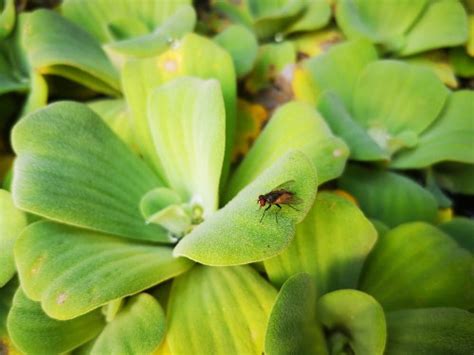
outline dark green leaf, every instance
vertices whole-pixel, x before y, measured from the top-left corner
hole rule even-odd
[[[15,295],[11,310],[8,316],[8,331],[15,345],[21,350],[26,353],[35,354],[61,353],[69,351],[77,347],[95,337],[101,331],[105,324],[105,322],[101,314],[100,309],[70,320],[62,321],[50,318],[43,311],[40,304],[27,298],[22,289],[20,287]]]
[[[392,230],[380,238],[373,251],[369,256],[361,279],[360,288],[375,297],[382,305],[386,311],[410,308],[417,308],[443,306],[450,306],[469,309],[474,306],[474,281],[472,272],[473,260],[471,253],[461,247],[447,235],[431,225],[420,222],[415,222],[402,225]]]
[[[430,222],[434,222],[437,214],[437,203],[432,194],[413,181],[401,175],[381,170],[372,170],[353,165],[348,167],[345,174],[340,178],[340,187],[348,191],[355,197],[362,209],[369,218],[374,218],[379,220],[391,227],[407,222],[420,220]]]
[[[265,353],[269,355],[300,354],[308,354],[323,355],[328,354],[322,330],[316,319],[316,287],[309,274],[301,273],[293,276],[284,283],[278,295],[270,315],[265,338]]]
[[[466,311],[454,308],[427,308],[429,309],[403,310],[387,313],[388,339],[386,350],[386,355],[426,354],[435,355],[465,355],[474,353],[474,315]]]

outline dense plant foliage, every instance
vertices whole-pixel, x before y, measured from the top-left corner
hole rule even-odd
[[[469,0],[208,0],[65,0],[61,2],[0,0],[0,353],[185,354],[474,354],[474,205],[474,3]]]

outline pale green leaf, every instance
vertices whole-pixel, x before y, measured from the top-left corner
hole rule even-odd
[[[14,275],[16,271],[13,253],[14,245],[20,233],[27,224],[26,215],[15,207],[11,196],[9,192],[0,189],[0,287],[3,287]]]
[[[364,261],[377,239],[377,233],[371,223],[353,203],[335,194],[321,191],[317,196],[314,205],[302,223],[298,224],[295,237],[287,249],[277,256],[265,261],[265,268],[269,277],[273,284],[282,285],[291,275],[301,272],[305,272],[311,275],[315,283],[319,296],[334,290],[345,288],[356,288]]]
[[[174,190],[179,193],[183,201],[192,201],[202,206],[206,215],[210,214],[218,208],[218,193],[225,148],[225,107],[219,84],[216,80],[204,80],[188,77],[177,79],[158,88],[151,93],[148,102],[148,118],[154,144],[161,163],[165,179]]]
[[[387,321],[388,339],[386,349],[386,355],[393,355],[420,354],[441,355],[451,354],[454,355],[463,355],[472,354],[474,350],[474,315],[470,312],[454,308],[429,308],[427,309],[403,310],[387,313],[386,317]]]
[[[422,135],[417,146],[412,149],[402,151],[396,156],[391,164],[394,168],[422,168],[446,160],[464,163],[474,163],[474,121],[473,117],[474,109],[474,91],[462,90],[451,94],[441,115]]]
[[[356,160],[368,161],[375,160],[388,160],[389,156],[368,134],[363,127],[356,122],[346,108],[339,97],[329,91],[322,94],[318,102],[318,109],[322,114],[331,129],[347,143],[350,149],[350,158]]]
[[[361,167],[354,165],[350,165],[346,170],[346,172],[339,181],[339,186],[354,196],[358,202],[361,208],[368,217],[378,219],[391,228],[405,222],[421,220],[421,221],[434,222],[436,218],[437,210],[437,202],[431,193],[412,180],[404,176],[382,170],[370,169]]]
[[[467,15],[460,1],[446,0],[440,0],[436,1],[431,1],[423,15],[406,35],[406,42],[402,49],[397,53],[400,55],[408,55],[437,48],[447,47],[451,47],[465,43],[468,38],[468,28]]]
[[[29,226],[17,241],[15,249],[15,255],[21,283],[28,297],[41,302],[46,314],[58,319],[71,319],[116,299],[137,293],[186,271],[192,264],[186,259],[172,257],[172,248],[150,244],[141,244],[124,239],[87,231],[50,222],[38,222]]]
[[[43,74],[53,74],[63,76],[100,92],[115,95],[119,93],[120,87],[117,73],[99,45],[91,35],[53,11],[41,9],[31,13],[24,13],[19,18],[18,31],[19,39],[31,67]]]
[[[374,47],[369,43],[363,40],[347,42],[333,46],[325,54],[317,56],[304,62],[303,66],[309,73],[318,95],[325,90],[330,90],[335,92],[342,100],[346,108],[351,112],[352,106],[352,98],[358,77],[364,68],[370,63],[378,59],[377,53]]]
[[[273,306],[268,323],[265,339],[265,353],[269,355],[300,354],[307,354],[324,355],[328,354],[324,337],[321,327],[316,320],[316,287],[309,274],[301,273],[295,275],[288,279],[282,287]]]
[[[352,103],[354,108],[353,112],[355,120],[367,129],[372,138],[384,149],[391,153],[403,147],[413,145],[412,139],[406,139],[407,134],[415,137],[425,130],[436,118],[441,111],[448,96],[448,91],[434,73],[428,69],[392,60],[383,60],[369,64],[360,76],[356,85]]]
[[[167,311],[168,330],[167,335],[167,341],[172,353],[183,354],[261,354],[263,350],[266,327],[272,306],[276,297],[276,292],[258,273],[248,266],[214,268],[203,266],[195,266],[192,270],[174,280]]]
[[[305,153],[315,166],[318,174],[318,183],[320,184],[333,179],[341,175],[349,154],[348,146],[342,140],[334,136],[321,115],[309,104],[298,102],[292,102],[280,107],[270,120],[232,176],[225,196],[227,201],[234,196],[243,188],[254,180],[260,174],[275,162],[290,149],[298,149]]]
[[[70,320],[62,321],[50,318],[43,311],[40,304],[27,298],[22,289],[20,287],[14,296],[12,308],[8,316],[8,331],[15,345],[22,351],[29,354],[46,354],[61,353],[69,351],[85,343],[99,334],[103,327],[105,322],[99,310],[91,312]]]
[[[147,30],[150,32],[167,20],[167,18],[173,14],[183,5],[190,5],[192,0],[176,0],[170,1],[154,0],[140,1],[139,6],[135,0],[95,0],[92,2],[88,0],[65,0],[61,6],[61,11],[65,17],[82,27],[102,43],[111,42],[120,39],[116,37],[117,33],[113,30],[117,29],[122,33],[136,33],[133,28],[141,27],[143,32]]]
[[[125,65],[122,74],[124,93],[131,110],[133,130],[141,153],[148,162],[154,166],[155,170],[160,176],[164,176],[163,168],[155,150],[147,114],[148,105],[153,105],[147,102],[150,92],[159,86],[173,79],[184,76],[193,76],[205,79],[215,79],[219,80],[224,100],[226,117],[225,126],[225,142],[226,150],[221,181],[225,181],[228,172],[233,144],[233,140],[235,128],[236,85],[235,74],[231,57],[225,50],[211,40],[191,33],[186,35],[169,50],[157,57],[130,61]]]
[[[470,309],[474,305],[473,258],[469,251],[462,248],[446,234],[433,226],[420,222],[415,222],[402,225],[392,230],[379,239],[364,268],[360,285],[361,289],[375,297],[382,305],[386,311],[411,308],[450,306]]]
[[[14,128],[12,138],[14,148],[17,155],[13,185],[13,197],[16,205],[20,208],[53,220],[73,225],[131,238],[166,242],[170,240],[164,230],[158,226],[146,225],[139,209],[139,203],[142,195],[161,184],[144,163],[130,151],[95,113],[84,105],[71,102],[55,103],[24,118]]]
[[[127,300],[125,305],[111,322],[108,323],[95,341],[90,351],[90,354],[98,355],[109,354],[150,354],[155,350],[163,339],[165,332],[165,314],[159,303],[149,294],[143,293]]]
[[[462,247],[468,250],[472,253],[474,253],[474,220],[469,218],[463,217],[456,217],[449,221],[439,225],[439,228],[449,235]]]
[[[237,77],[241,78],[252,70],[254,64],[257,56],[258,46],[257,40],[254,34],[244,26],[238,25],[231,25],[217,35],[214,39],[219,45],[228,51],[232,58],[234,65]]]
[[[344,32],[350,39],[355,38],[364,38],[369,39],[375,43],[381,44],[390,49],[397,49],[403,45],[403,36],[411,27],[415,23],[427,4],[429,0],[403,0],[389,1],[367,0],[340,0],[336,9],[336,17],[338,24]]]
[[[220,210],[210,216],[190,233],[181,240],[174,250],[174,256],[184,256],[202,264],[220,266],[244,264],[263,260],[271,257],[281,252],[292,240],[295,230],[295,224],[301,222],[312,205],[317,189],[317,179],[316,172],[310,160],[300,151],[291,150],[268,168]],[[289,183],[288,191],[292,192],[301,202],[291,207],[283,204],[281,210],[276,206],[267,205],[273,209],[267,212],[266,216],[262,215],[263,211],[258,209],[257,199],[260,195],[265,194],[285,183]]]
[[[363,355],[367,354],[376,355],[383,355],[386,342],[386,325],[384,311],[380,304],[376,300],[366,293],[350,289],[333,291],[323,296],[318,300],[317,309],[318,318],[324,326],[330,333],[328,341],[331,354],[338,354],[347,353],[346,347],[349,347],[351,353],[358,355]]]

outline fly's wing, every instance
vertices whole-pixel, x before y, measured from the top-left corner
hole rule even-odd
[[[288,193],[284,194],[281,203],[296,205],[300,204],[304,201],[296,195],[292,187],[294,186],[295,180],[288,180],[274,188],[271,192],[281,192],[283,191]]]
[[[294,185],[295,181],[296,180],[288,180],[279,185],[273,189],[272,190],[271,192],[274,192],[284,190],[291,192],[292,190],[292,186]]]

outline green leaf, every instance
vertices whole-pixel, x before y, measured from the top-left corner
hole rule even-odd
[[[474,347],[474,315],[466,311],[454,308],[432,308],[430,309],[403,310],[387,313],[388,340],[386,350],[387,355],[425,354],[436,355],[455,354],[460,355],[473,353]]]
[[[28,91],[29,85],[27,74],[23,72],[21,67],[16,58],[11,41],[5,41],[3,46],[0,46],[0,94],[3,95],[10,92],[15,92],[24,93]]]
[[[286,34],[299,32],[306,31],[311,31],[316,30],[322,28],[328,24],[331,18],[331,10],[330,3],[325,0],[306,0],[306,8],[302,15],[284,31]]]
[[[232,58],[237,76],[240,78],[249,73],[252,69],[257,56],[258,46],[257,40],[254,34],[244,26],[238,25],[231,25],[217,35],[214,39],[219,45],[228,51]]]
[[[160,176],[164,176],[163,168],[156,154],[151,132],[149,126],[149,120],[147,115],[148,101],[150,92],[160,85],[179,77],[186,76],[194,76],[204,79],[217,79],[220,83],[225,105],[226,120],[225,125],[225,142],[226,148],[223,167],[222,181],[225,181],[228,172],[233,144],[233,140],[235,128],[236,84],[235,74],[231,57],[227,52],[211,40],[191,33],[184,36],[182,40],[176,42],[173,48],[157,57],[130,61],[125,65],[122,74],[124,93],[131,110],[132,118],[132,125],[139,148],[144,157],[155,169]]]
[[[174,235],[180,237],[186,233],[191,226],[192,222],[192,211],[188,212],[191,208],[185,208],[189,204],[183,204],[179,194],[172,190],[167,188],[156,188],[147,193],[142,199],[140,203],[140,210],[147,223],[155,223],[160,225],[169,231]],[[198,208],[202,211],[202,208]]]
[[[248,266],[214,268],[203,266],[195,266],[192,270],[174,280],[167,311],[168,328],[167,339],[171,352],[177,354],[197,353],[206,354],[261,354],[263,350],[266,325],[277,293],[258,273]]]
[[[298,102],[292,102],[282,106],[277,110],[255,142],[252,147],[236,170],[231,178],[225,196],[227,200],[236,195],[240,190],[253,181],[256,177],[273,164],[290,149],[298,149],[305,153],[315,166],[318,174],[318,183],[321,184],[337,177],[342,174],[349,152],[345,142],[334,136],[321,115],[309,104]]]
[[[142,293],[129,299],[126,304],[112,321],[107,324],[102,332],[95,341],[90,353],[99,355],[104,354],[150,354],[157,348],[163,339],[165,332],[165,315],[160,305],[153,297],[146,293]]]
[[[458,79],[457,79],[454,68],[451,62],[449,55],[445,51],[441,50],[433,50],[435,51],[426,52],[408,57],[403,58],[404,62],[421,66],[432,70],[445,85],[451,88],[455,89],[459,87]]]
[[[296,62],[296,52],[293,44],[288,41],[280,43],[270,43],[260,46],[254,67],[250,74],[245,79],[245,89],[252,94],[255,94],[271,85],[272,80],[275,80],[278,74],[282,72],[284,68]]]
[[[151,93],[148,102],[148,120],[157,154],[161,163],[165,179],[174,190],[179,193],[183,201],[192,201],[201,205],[206,215],[210,214],[218,208],[218,193],[225,148],[225,108],[218,81],[186,77],[177,79],[158,88]]]
[[[51,105],[24,118],[15,126],[12,136],[13,146],[17,155],[13,185],[13,195],[15,203],[21,209],[64,223],[131,238],[167,242],[171,240],[160,226],[146,225],[139,211],[139,201],[145,193],[161,184],[144,163],[130,151],[94,112],[82,104],[70,102],[60,102]]]
[[[19,18],[18,33],[20,41],[31,67],[42,74],[50,74],[59,75],[80,83],[92,89],[106,94],[117,95],[120,90],[118,75],[101,48],[94,38],[78,26],[70,22],[55,12],[47,10],[38,10],[31,13],[24,13]]]
[[[387,225],[380,221],[376,219],[369,219],[376,230],[377,231],[377,235],[380,237],[386,234],[390,229]]]
[[[93,3],[88,0],[67,0],[62,3],[61,7],[61,11],[65,17],[82,27],[94,36],[99,42],[104,43],[111,42],[117,40],[116,33],[114,29],[118,28],[122,33],[128,33],[127,38],[137,31],[133,28],[143,28],[140,32],[145,31],[150,31],[158,27],[179,9],[183,5],[190,5],[192,0],[175,0],[171,1],[153,0],[141,1],[138,7],[135,0],[95,0]]]
[[[14,276],[7,284],[0,288],[0,344],[2,347],[2,351],[6,346],[8,349],[9,337],[7,330],[7,317],[11,307],[14,295],[19,286],[18,278]]]
[[[171,248],[149,244],[140,244],[124,239],[44,221],[31,224],[23,233],[16,243],[15,254],[18,270],[22,286],[27,296],[36,301],[41,301],[43,308],[48,315],[57,319],[70,319],[85,313],[113,300],[134,294],[175,276],[187,270],[192,264],[186,259],[173,257]]]
[[[404,44],[403,36],[411,27],[416,21],[428,3],[428,0],[406,1],[384,1],[382,2],[374,0],[344,0],[339,2],[336,8],[336,15],[337,23],[349,38],[364,38],[369,39],[375,43],[381,44],[390,49],[396,49]]]
[[[474,126],[472,116],[474,109],[474,92],[465,90],[452,93],[449,97],[445,108],[440,116],[422,135],[417,146],[412,149],[403,151],[395,157],[391,167],[406,169],[409,168],[423,168],[439,162],[447,160],[465,163],[474,163],[474,142],[472,138],[474,134]]]
[[[105,50],[118,66],[122,67],[129,57],[147,57],[160,54],[166,50],[172,45],[174,41],[180,38],[185,34],[193,31],[196,21],[196,14],[192,6],[184,5],[177,9],[175,13],[164,21],[161,25],[152,32],[144,35],[114,42],[104,45]]]
[[[464,78],[469,78],[474,76],[474,58],[469,55],[464,47],[455,47],[450,52],[450,60],[456,74],[457,75]],[[474,27],[474,16],[470,16],[473,18],[472,22]]]
[[[288,279],[282,287],[273,306],[268,323],[265,339],[265,353],[269,355],[280,354],[319,354],[323,355],[328,354],[324,337],[321,327],[316,321],[316,287],[309,274],[301,273],[295,275]]]
[[[373,355],[383,355],[386,341],[386,323],[383,309],[377,301],[368,294],[356,290],[348,289],[331,292],[323,296],[318,300],[317,313],[319,319],[329,333],[329,337],[328,341],[331,354],[337,354],[352,353],[356,355],[372,354]],[[346,351],[347,345],[351,351]]]
[[[386,311],[413,308],[452,306],[462,308],[471,308],[474,304],[474,285],[472,272],[473,258],[469,251],[459,247],[457,243],[444,233],[432,226],[421,222],[415,222],[402,225],[392,230],[379,239],[365,266],[360,285],[361,290],[374,296],[382,305]]]
[[[356,121],[366,128],[373,139],[385,150],[391,153],[405,146],[411,147],[417,142],[406,138],[411,135],[415,137],[425,130],[436,118],[440,112],[448,96],[448,91],[434,73],[428,69],[392,60],[383,60],[369,64],[359,78],[354,93],[353,99],[354,117]]]
[[[406,42],[402,49],[397,53],[400,55],[409,55],[437,48],[447,47],[451,47],[465,43],[468,38],[468,30],[467,15],[460,1],[444,0],[431,1],[423,15],[408,33],[406,37]]]
[[[15,207],[10,193],[4,190],[0,190],[0,248],[1,252],[0,257],[0,287],[3,287],[14,275],[16,271],[13,253],[14,245],[20,233],[27,224],[26,215]]]
[[[356,160],[368,161],[375,160],[388,160],[389,156],[368,134],[353,118],[344,105],[341,99],[332,92],[328,91],[321,94],[318,104],[318,109],[322,114],[331,129],[347,143],[350,149],[350,158]]]
[[[299,272],[305,272],[310,274],[315,282],[318,294],[322,295],[328,292],[343,288],[355,288],[358,283],[359,277],[364,261],[377,239],[377,234],[371,223],[354,204],[335,194],[321,191],[317,196],[314,205],[302,223],[298,224],[295,237],[287,249],[277,256],[265,261],[265,269],[272,283],[280,286],[291,276]]]
[[[474,253],[474,221],[471,219],[463,217],[457,217],[440,225],[439,224],[439,228],[452,237],[458,244],[460,246],[468,250],[472,253]]]
[[[396,226],[402,223],[420,220],[420,221],[435,222],[437,211],[437,202],[431,193],[410,179],[400,175],[382,170],[377,170],[364,168],[354,165],[350,165],[346,170],[346,172],[339,181],[339,186],[354,196],[358,202],[361,208],[368,217],[378,219],[390,227]]]
[[[22,116],[35,111],[47,105],[48,98],[49,92],[47,83],[45,78],[35,70],[30,70],[30,91],[28,95],[25,103],[22,110],[21,115]]]
[[[277,38],[280,31],[281,32],[302,13],[305,8],[305,2],[300,0],[284,0],[264,1],[256,0],[251,2],[250,0],[249,7],[254,19],[254,29],[259,39],[268,39],[275,35]]]
[[[454,193],[458,193],[470,195],[474,195],[474,164],[447,163],[436,165],[435,176],[438,184],[447,190]]]
[[[178,204],[182,201],[178,193],[168,188],[163,187],[159,187],[150,191],[145,194],[140,202],[140,210],[144,218],[148,221],[158,211],[162,210],[171,205]]]
[[[34,354],[42,353],[46,354],[67,352],[85,343],[100,333],[105,323],[100,311],[98,310],[88,313],[74,319],[63,321],[56,320],[48,317],[42,309],[40,304],[27,298],[22,289],[20,287],[15,295],[11,310],[8,316],[8,331],[15,345],[23,352]]]
[[[14,26],[15,22],[15,0],[5,0],[1,2],[3,7],[0,11],[0,39],[7,37],[12,30]]]
[[[303,66],[309,73],[315,87],[317,95],[321,94],[325,90],[333,90],[342,100],[346,108],[351,112],[352,106],[352,98],[358,77],[367,64],[374,61],[378,58],[375,48],[369,43],[365,41],[360,40],[347,42],[333,46],[325,54],[317,56],[304,62]]]
[[[244,264],[263,260],[271,257],[281,252],[292,240],[295,230],[295,224],[301,222],[312,205],[317,189],[317,178],[315,169],[307,157],[299,151],[290,150],[243,190],[220,210],[210,216],[190,233],[181,240],[174,250],[174,256],[184,256],[200,263],[208,265],[221,266]],[[264,219],[256,204],[259,195],[265,194],[287,182],[291,185],[287,188],[302,202],[293,208],[283,204],[281,212],[276,205],[267,214]]]
[[[135,144],[133,135],[131,131],[130,123],[129,110],[126,102],[122,99],[100,99],[87,103],[88,107],[103,119],[116,135],[122,139],[127,145],[133,149],[135,148]]]

